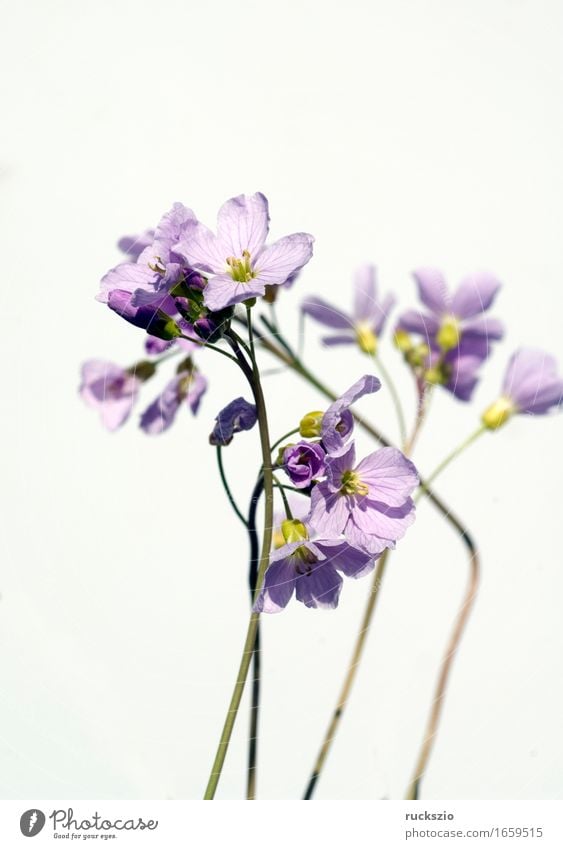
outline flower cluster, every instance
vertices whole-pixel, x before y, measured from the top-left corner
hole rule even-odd
[[[302,440],[280,451],[281,465],[292,483],[299,489],[308,488],[311,501],[310,511],[303,521],[288,520],[281,525],[286,544],[274,551],[255,609],[262,612],[277,612],[286,606],[294,591],[298,600],[308,607],[337,607],[342,584],[341,574],[355,578],[368,574],[385,549],[394,547],[415,519],[415,507],[411,496],[419,481],[415,466],[396,448],[383,448],[373,452],[356,465],[353,435],[354,422],[350,407],[364,395],[378,391],[381,385],[377,377],[366,375],[358,381],[323,413],[315,411],[303,417],[299,435],[318,438],[313,441]]]

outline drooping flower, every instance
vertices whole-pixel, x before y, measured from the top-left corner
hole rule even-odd
[[[492,430],[499,428],[513,415],[521,413],[527,414],[542,415],[563,404],[563,379],[559,374],[556,360],[549,353],[536,349],[519,349],[511,357],[504,377],[501,396],[485,412],[482,417],[483,425]]]
[[[327,480],[314,485],[311,495],[311,510],[307,522],[323,537],[334,538],[343,533],[350,543],[374,554],[380,553],[386,548],[394,548],[395,541],[402,537],[415,518],[415,506],[410,496],[419,482],[417,471],[413,464],[397,449],[388,447],[377,450],[355,465],[355,447],[353,443],[339,454],[326,457]]]
[[[235,399],[222,409],[217,416],[215,425],[209,439],[210,444],[218,446],[226,446],[232,441],[234,434],[245,430],[249,430],[253,428],[257,421],[257,411],[255,405],[247,402],[244,398],[240,397]]]
[[[281,239],[269,246],[265,245],[269,227],[268,201],[260,192],[250,196],[240,195],[230,199],[219,209],[216,235],[199,221],[188,222],[182,236],[174,246],[174,251],[182,256],[191,267],[211,276],[204,290],[204,302],[212,312],[265,294],[266,286],[276,286],[284,283],[308,262],[312,255],[313,237],[305,233],[296,233]]]
[[[79,391],[82,398],[88,406],[98,410],[103,424],[108,430],[113,431],[123,425],[128,418],[137,399],[141,381],[135,374],[111,362],[100,360],[89,360],[82,365],[82,381]]]
[[[356,271],[354,279],[354,302],[352,316],[318,297],[309,297],[302,305],[302,311],[325,326],[335,329],[339,332],[322,338],[324,345],[357,344],[364,353],[376,354],[379,338],[383,331],[386,320],[395,303],[394,295],[388,294],[380,302],[377,295],[376,270],[373,265],[364,265]]]
[[[185,403],[194,415],[197,413],[202,397],[207,388],[207,379],[190,363],[186,363],[184,368],[178,372],[166,386],[164,390],[142,414],[139,426],[149,435],[157,435],[168,429],[172,424],[180,407]]]
[[[287,446],[283,451],[282,460],[282,467],[295,487],[299,489],[305,488],[311,484],[314,479],[323,477],[325,469],[324,461],[325,452],[319,443],[310,443],[303,440],[295,444]]]
[[[307,527],[298,520],[288,520],[282,523],[282,529],[286,544],[271,553],[269,566],[266,572],[263,586],[254,607],[256,612],[277,613],[286,607],[294,592],[298,601],[311,608],[333,608],[337,607],[343,581],[340,573],[353,578],[358,578],[368,573],[373,567],[375,559],[373,555],[356,547],[345,540],[323,539],[309,540]]]

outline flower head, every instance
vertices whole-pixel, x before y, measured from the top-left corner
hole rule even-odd
[[[204,302],[212,312],[265,294],[266,286],[277,286],[284,283],[307,263],[312,255],[313,237],[305,233],[296,233],[281,239],[269,246],[265,244],[269,228],[268,201],[260,192],[250,196],[240,195],[227,201],[219,210],[216,235],[199,221],[190,221],[173,249],[192,267],[211,276],[204,290]]]
[[[512,415],[521,413],[534,414],[545,414],[563,403],[563,378],[559,375],[556,360],[550,355],[538,349],[519,349],[511,357],[504,378],[501,396],[484,413],[482,419],[484,425],[490,429],[496,429],[506,422]]]
[[[386,548],[394,548],[395,541],[402,537],[415,518],[414,503],[410,497],[419,480],[415,466],[396,448],[382,448],[369,455],[356,466],[355,459],[355,448],[353,443],[339,454],[327,457],[327,480],[314,486],[311,496],[311,511],[307,521],[319,535],[334,538],[343,533],[350,543],[374,554],[380,553]]]
[[[226,446],[232,441],[234,434],[246,430],[253,428],[257,420],[257,411],[255,405],[247,402],[244,398],[240,397],[235,399],[219,412],[217,416],[215,425],[209,439],[211,445]]]
[[[82,398],[87,405],[98,410],[103,424],[108,430],[113,431],[123,425],[129,416],[138,396],[141,380],[130,371],[110,362],[99,360],[89,360],[82,365],[82,381],[79,392]]]
[[[282,458],[282,467],[296,488],[303,489],[310,485],[314,479],[322,477],[325,471],[325,452],[319,443],[310,443],[303,440],[295,444],[287,446],[283,451]]]
[[[379,337],[383,331],[386,320],[395,303],[395,297],[388,293],[380,302],[377,296],[376,271],[374,265],[364,265],[356,271],[354,279],[354,303],[352,316],[320,298],[314,297],[309,298],[302,304],[302,311],[324,325],[340,332],[323,337],[322,341],[326,345],[357,344],[364,353],[372,354],[376,353]]]
[[[144,432],[150,435],[157,435],[168,429],[172,424],[178,411],[185,402],[194,415],[197,413],[201,399],[207,388],[207,379],[187,361],[181,369],[167,385],[164,390],[143,413],[140,421],[140,425]]]
[[[424,267],[414,272],[420,298],[429,312],[410,310],[400,316],[395,336],[397,343],[408,361],[427,383],[441,385],[461,400],[468,401],[478,381],[478,368],[489,355],[491,341],[502,339],[504,331],[501,322],[484,314],[493,303],[500,286],[500,282],[490,275],[481,273],[464,278],[453,295],[448,292],[444,277],[439,270]],[[423,342],[415,345],[410,342],[409,333],[421,335]]]

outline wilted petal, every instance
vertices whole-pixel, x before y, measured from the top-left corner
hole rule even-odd
[[[244,398],[240,397],[235,399],[219,412],[216,418],[216,423],[209,439],[211,444],[224,446],[230,443],[234,434],[244,430],[250,430],[257,423],[257,411],[255,405],[247,402]]]
[[[345,443],[345,439],[339,431],[338,427],[344,412],[366,394],[374,393],[380,389],[381,383],[378,378],[373,375],[365,375],[354,384],[338,399],[328,409],[322,419],[321,432],[322,440],[327,451],[331,453],[340,450]]]

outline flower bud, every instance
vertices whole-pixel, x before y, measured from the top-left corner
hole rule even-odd
[[[310,438],[319,437],[321,434],[321,425],[324,414],[324,411],[312,411],[304,416],[300,421],[299,432],[302,437]]]
[[[283,521],[281,527],[283,536],[286,543],[298,542],[308,539],[308,533],[306,527],[301,521],[294,519],[288,519]]]
[[[517,411],[511,399],[505,396],[502,396],[488,407],[482,415],[481,420],[484,426],[491,430],[496,430],[506,423],[511,416]]]

